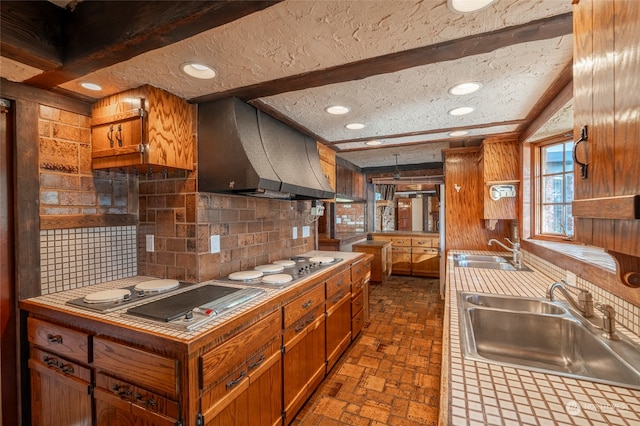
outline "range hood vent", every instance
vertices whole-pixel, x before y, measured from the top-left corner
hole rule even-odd
[[[198,105],[198,190],[204,192],[215,192],[230,193],[272,198],[295,199],[324,199],[333,198],[335,194],[322,171],[315,141],[307,136],[249,105],[235,98],[229,98]]]

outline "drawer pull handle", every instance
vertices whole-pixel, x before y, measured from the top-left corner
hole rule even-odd
[[[238,378],[234,380],[229,381],[226,385],[226,389],[228,390],[234,387],[241,382],[246,375],[247,373],[246,371],[242,371]]]
[[[113,148],[114,144],[113,137],[113,125],[112,123],[109,127],[109,129],[107,132],[107,138],[109,142],[110,146],[110,148]]]
[[[310,307],[313,303],[313,301],[314,300],[310,299],[308,301],[302,304],[302,308],[306,309],[306,308]]]
[[[360,306],[361,304],[360,300],[359,302],[358,300],[355,304],[356,306]]]
[[[130,389],[116,384],[116,385],[113,386],[113,390],[115,394],[121,397],[128,397],[132,395],[132,393]]]
[[[342,279],[336,283],[336,287],[337,285],[338,287],[342,285],[343,283],[344,285],[344,279]]]
[[[122,126],[123,125],[119,124],[116,132],[115,137],[119,147],[122,147],[123,143],[122,134]]]
[[[340,301],[344,296],[344,294],[338,294],[337,297],[336,295],[332,301],[333,304],[334,302],[334,304]]]
[[[359,267],[356,271],[357,275],[358,274],[362,271],[361,270]]]
[[[295,327],[295,332],[297,333],[301,332],[305,328],[308,323],[306,320]]]
[[[142,394],[138,393],[135,394],[136,400],[137,400],[141,403],[147,406],[155,408],[157,405],[157,401],[152,397],[150,397],[146,400],[142,398]]]
[[[47,341],[50,343],[55,343],[59,344],[63,343],[63,339],[61,335],[56,335],[48,334],[47,337]]]
[[[263,354],[258,360],[253,363],[251,363],[248,367],[249,370],[253,369],[259,366],[263,363],[265,359],[265,355]]]
[[[63,365],[65,364],[61,365],[61,371],[64,373],[74,373],[74,368],[71,364]]]
[[[43,361],[44,361],[46,365],[51,366],[55,366],[56,368],[59,364],[57,359],[52,357],[45,357]]]

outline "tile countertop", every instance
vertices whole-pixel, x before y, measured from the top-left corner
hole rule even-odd
[[[458,320],[457,295],[458,290],[532,297],[544,297],[546,290],[554,281],[541,272],[517,272],[455,267],[453,257],[454,253],[496,254],[496,252],[453,251],[449,252],[447,275],[447,289],[443,336],[443,352],[439,425],[640,425],[640,391],[560,376],[464,359],[461,349]],[[617,330],[639,342],[638,337],[626,332],[621,327]]]
[[[149,280],[159,279],[156,277],[140,276],[131,277],[93,285],[37,297],[25,300],[28,304],[48,307],[100,321],[107,321],[122,326],[159,334],[180,341],[186,342],[213,330],[222,324],[245,312],[253,309],[269,301],[286,292],[291,291],[309,281],[303,280],[291,286],[280,289],[264,288],[266,293],[234,309],[217,316],[211,321],[194,331],[187,331],[166,326],[158,322],[125,314],[126,310],[135,305],[128,305],[122,309],[106,313],[94,312],[65,304],[67,301],[82,297],[90,293],[102,290],[128,287]],[[361,253],[338,252],[332,251],[312,251],[298,255],[311,257],[316,256],[337,257],[343,260],[335,265],[336,266],[350,262],[360,257]],[[212,280],[188,286],[180,292],[204,285],[213,284],[244,289],[245,285]],[[173,292],[167,295],[178,294]]]

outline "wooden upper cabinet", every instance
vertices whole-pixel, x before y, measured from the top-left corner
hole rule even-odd
[[[336,153],[332,149],[321,143],[317,142],[318,153],[320,160],[320,164],[324,175],[329,183],[331,187],[335,192],[336,189],[336,161],[335,163]]]
[[[615,0],[580,0],[574,4],[573,18],[574,22],[574,137],[577,142],[583,134],[587,139],[574,145],[576,160],[587,165],[586,176],[581,178],[581,167],[575,163],[575,196],[572,208],[575,221],[575,237],[577,241],[603,248],[616,259],[618,275],[623,284],[633,287],[640,287],[640,167],[636,166],[640,154],[640,122],[637,116],[640,105],[637,89],[640,85],[640,46],[636,40],[640,30],[640,2]]]
[[[336,193],[341,196],[355,200],[363,200],[366,198],[365,193],[365,187],[363,174],[342,165],[338,164],[336,166]]]
[[[517,219],[517,204],[519,188],[519,177],[518,173],[519,161],[519,146],[516,139],[502,138],[497,137],[484,140],[480,156],[480,163],[484,182],[483,195],[484,211],[483,218],[489,220],[488,227],[492,229],[495,224],[494,220],[509,219]],[[511,186],[515,189],[515,193],[508,193]],[[494,194],[499,191],[499,197]]]
[[[150,170],[157,172],[167,169],[193,170],[195,144],[193,120],[196,108],[184,100],[163,90],[146,85],[141,87],[110,96],[96,102],[92,108],[92,155],[93,169],[121,168],[130,171],[136,170],[145,174]]]

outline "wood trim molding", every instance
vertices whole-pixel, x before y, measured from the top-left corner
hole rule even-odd
[[[137,216],[132,214],[104,214],[100,215],[62,215],[40,216],[40,229],[45,230],[58,229],[81,228],[103,227],[110,226],[123,226],[136,225],[138,221]]]
[[[640,195],[623,195],[625,196],[608,197],[579,200],[574,200],[572,204],[573,216],[583,218],[606,219],[640,219]]]

